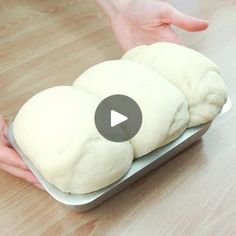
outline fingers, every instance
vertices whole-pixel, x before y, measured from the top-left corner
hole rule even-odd
[[[188,31],[192,31],[192,32],[196,31],[200,31],[205,30],[208,26],[208,22],[204,20],[194,17],[186,15],[182,13],[170,5],[168,4],[166,9],[165,15],[163,15],[164,18],[164,22],[168,24],[172,24],[177,26]]]
[[[0,163],[0,169],[5,171],[15,176],[23,179],[30,183],[34,184],[35,186],[35,184],[40,186],[40,184],[36,177],[28,170],[23,170],[19,168],[10,166],[6,164],[2,163]]]
[[[0,147],[0,163],[6,164],[15,167],[20,168],[26,170],[28,170],[28,168],[21,158],[14,149],[12,149],[8,147]]]
[[[21,168],[26,170],[28,169],[27,167],[21,158],[13,148],[10,148],[10,145],[7,139],[7,127],[4,119],[2,115],[0,113],[0,161],[1,163],[16,167]]]
[[[10,148],[10,144],[7,139],[7,126],[4,119],[2,115],[0,113],[0,169],[5,171],[17,177],[19,177],[33,184],[37,187],[41,189],[44,189],[37,179],[31,172],[23,161],[14,149]]]

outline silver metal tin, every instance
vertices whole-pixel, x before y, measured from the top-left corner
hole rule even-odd
[[[129,185],[154,169],[164,163],[195,142],[211,127],[211,121],[210,123],[187,129],[179,138],[161,148],[159,148],[144,156],[134,161],[130,169],[126,175],[119,180],[113,184],[107,187],[92,193],[79,195],[64,193],[54,186],[47,182],[40,172],[35,168],[31,162],[19,147],[14,139],[12,126],[11,124],[8,130],[8,135],[9,141],[22,158],[26,164],[33,173],[51,196],[58,201],[80,212],[88,210],[98,205],[110,197],[114,195]],[[229,111],[231,107],[231,101],[229,98],[218,116],[222,115]]]

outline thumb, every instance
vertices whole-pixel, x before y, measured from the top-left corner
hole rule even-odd
[[[165,18],[166,23],[175,25],[185,30],[194,32],[195,31],[200,31],[205,30],[208,26],[208,22],[204,20],[194,17],[186,15],[182,13],[170,5],[168,5]]]

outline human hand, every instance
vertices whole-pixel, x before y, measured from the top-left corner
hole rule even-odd
[[[208,27],[208,23],[206,21],[190,16],[184,14],[172,7],[169,3],[156,0],[97,0],[99,4],[109,16],[113,30],[120,45],[125,51],[138,45],[149,44],[160,41],[164,41],[176,43],[180,43],[182,41],[171,26],[174,25],[185,30],[194,32],[203,30]]]
[[[18,177],[22,178],[38,187],[43,189],[42,185],[39,182],[29,169],[27,167],[24,163],[21,158],[14,149],[13,149],[8,141],[7,136],[7,128],[6,124],[2,115],[0,113],[0,169]]]

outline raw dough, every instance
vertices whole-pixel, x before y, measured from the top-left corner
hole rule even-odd
[[[227,97],[227,93],[225,85],[218,68],[214,63],[205,56],[193,50],[176,44],[161,42],[148,46],[140,46],[133,49],[124,54],[123,59],[136,61],[151,67],[183,92],[188,102],[190,115],[189,126],[190,127],[205,123],[213,119],[219,112],[226,101]]]
[[[50,183],[54,185],[64,192],[68,192],[76,194],[88,193],[105,187],[119,179],[127,172],[131,165],[133,158],[133,149],[129,142],[117,143],[111,142],[103,138],[97,131],[94,122],[94,113],[96,108],[100,101],[97,97],[77,88],[70,86],[60,86],[45,90],[31,98],[20,110],[15,119],[13,128],[14,136],[18,145],[30,159],[36,167]]]
[[[138,63],[126,60],[116,60],[112,61],[108,61],[95,65],[83,73],[74,83],[75,86],[82,88],[98,96],[103,99],[110,95],[121,94],[129,96],[137,102],[141,109],[143,117],[143,123],[138,133],[131,139],[131,143],[134,147],[135,157],[140,157],[165,144],[175,139],[186,129],[189,118],[187,102],[182,93],[158,74],[151,69]]]

